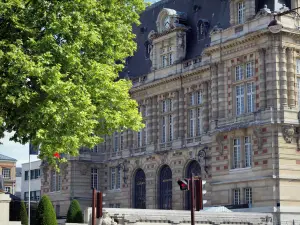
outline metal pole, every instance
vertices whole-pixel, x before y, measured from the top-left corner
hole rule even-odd
[[[95,221],[96,217],[95,213],[96,205],[96,190],[97,189],[93,188],[92,197],[92,225],[96,225],[96,219]]]
[[[29,198],[31,198],[30,193],[31,187],[30,183],[31,179],[31,163],[30,150],[29,152],[29,164],[28,179],[28,197],[29,195],[28,200],[28,225],[30,225],[30,214],[31,216],[30,211],[31,211],[30,202],[31,199]]]
[[[198,182],[199,190],[199,199],[198,197],[199,205],[199,211],[202,210],[203,210],[203,191],[202,178],[200,178]]]
[[[97,195],[97,210],[96,215],[97,213],[97,218],[101,218],[102,216],[103,206],[102,202],[103,204],[103,196],[102,192],[98,192]]]
[[[192,172],[191,179],[190,178],[191,182],[190,181],[191,185],[190,187],[191,193],[191,225],[195,225],[195,217],[194,212],[195,208],[194,189],[194,175]]]

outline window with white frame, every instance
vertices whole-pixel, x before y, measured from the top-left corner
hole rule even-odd
[[[201,91],[197,91],[192,93],[189,95],[189,108],[188,112],[189,124],[189,137],[193,137],[201,135],[202,123],[202,115],[201,111],[202,97],[202,93]]]
[[[255,104],[255,86],[254,82],[251,82],[246,84],[247,86],[247,111],[248,113],[253,112],[254,112]]]
[[[244,99],[245,95],[244,90],[244,85],[237,85],[236,88],[236,115],[240,115],[244,113]]]
[[[241,146],[240,139],[239,138],[235,138],[234,140],[233,138],[233,169],[240,168],[240,162],[241,150]]]
[[[113,139],[113,150],[114,152],[118,152],[119,150],[119,137],[118,132],[114,132]]]
[[[249,137],[245,137],[244,140],[245,145],[244,143],[245,159],[245,167],[251,167],[252,165],[252,151],[251,138]]]
[[[173,105],[172,99],[165,99],[167,100],[163,100],[161,104],[162,109],[161,124],[161,143],[169,142],[173,140],[173,134],[174,118],[172,112],[173,112],[173,108],[172,103]]]
[[[254,77],[253,63],[252,61],[245,64],[238,65],[235,69],[235,85],[234,83],[235,89],[235,99],[236,115],[239,116],[245,113],[251,113],[255,111],[255,107],[256,87]],[[246,77],[244,77],[244,74],[246,74]]]
[[[163,48],[162,51],[163,54],[161,56],[161,67],[163,68],[169,66],[173,64],[173,55],[172,48],[170,47],[165,47],[167,48]]]
[[[240,189],[234,189],[233,192],[233,204],[235,205],[239,205],[241,203],[240,200]]]
[[[243,80],[243,74],[244,70],[243,65],[238,65],[237,67],[236,65],[235,72],[235,80],[238,81]]]
[[[238,11],[237,20],[238,24],[243,24],[245,21],[245,2],[243,1],[241,1],[237,3],[237,13]]]
[[[121,185],[121,168],[119,167],[113,167],[111,168],[110,169],[110,186],[111,190],[113,190],[120,189]]]
[[[252,188],[245,188],[244,190],[245,200],[245,204],[247,204],[251,205],[252,203]]]
[[[253,61],[246,63],[246,78],[254,77],[253,76],[254,74],[253,69],[254,65]]]
[[[51,193],[52,192],[56,192],[61,190],[61,175],[57,172],[55,170],[51,170],[50,188]]]
[[[6,193],[11,193],[11,187],[7,187],[6,185],[5,190]]]
[[[91,189],[96,188],[94,189],[98,190],[98,169],[96,168],[91,168]]]
[[[9,168],[2,168],[2,175],[4,179],[10,179],[11,177],[11,169]]]

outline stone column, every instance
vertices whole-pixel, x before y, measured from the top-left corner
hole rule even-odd
[[[279,47],[279,68],[280,86],[280,103],[281,107],[283,107],[287,106],[288,102],[287,85],[287,76],[286,59],[286,47]]]
[[[279,57],[278,50],[279,50],[277,46],[273,46],[269,48],[268,47],[266,54],[266,82],[267,102],[267,107],[274,107],[276,108],[278,106],[277,101],[277,99],[279,103],[280,92],[279,81],[279,77],[277,69],[278,68],[279,68],[278,62],[279,64]],[[276,41],[272,39],[272,41],[274,41],[275,42]]]
[[[153,98],[148,98],[147,101],[147,114],[145,115],[149,115],[147,117],[147,123],[148,127],[147,134],[147,141],[148,143],[146,144],[153,144],[153,138],[152,134],[153,128],[153,120],[152,122],[153,114]]]
[[[288,96],[288,106],[292,108],[296,107],[295,106],[295,74],[294,53],[294,49],[292,48],[288,48],[287,51],[287,78]]]
[[[208,88],[208,81],[207,81],[202,84],[203,90],[202,88],[203,100],[203,104],[202,115],[203,113],[202,119],[203,129],[203,133],[207,133],[209,130],[209,110],[208,105],[209,107],[208,95],[209,97]]]
[[[222,61],[218,66],[218,71],[217,78],[218,88],[217,86],[218,92],[218,98],[217,96],[218,104],[218,118],[224,118],[225,116],[225,111],[226,95],[224,85],[225,85],[224,78],[224,64]]]
[[[218,116],[218,110],[219,112],[218,103],[218,78],[217,74],[218,68],[217,64],[213,64],[211,67],[211,86],[212,108],[212,119],[213,121],[217,120]]]
[[[158,96],[154,96],[152,102],[152,111],[153,109],[152,118],[152,138],[155,150],[157,148],[156,146],[158,142],[159,134],[159,117],[160,103],[158,99]]]
[[[259,104],[261,109],[265,109],[267,106],[267,100],[266,83],[266,49],[264,48],[260,49],[259,50],[259,63],[260,61],[259,70],[259,86],[260,100]]]

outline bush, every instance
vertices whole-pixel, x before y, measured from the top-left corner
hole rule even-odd
[[[20,214],[21,224],[24,225],[28,225],[28,217],[24,201],[21,201],[20,210]]]
[[[44,195],[43,195],[38,205],[36,216],[36,225],[57,225],[56,215],[52,204],[48,196]]]
[[[67,219],[66,222],[69,223],[83,223],[83,216],[82,211],[81,211],[79,202],[76,200],[72,200],[72,201],[69,207],[67,215]]]

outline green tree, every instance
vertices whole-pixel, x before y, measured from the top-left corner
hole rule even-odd
[[[44,195],[43,195],[38,205],[37,211],[36,214],[36,224],[34,225],[57,225],[56,215],[52,204],[48,196]]]
[[[9,0],[0,2],[0,128],[0,137],[4,136],[5,131],[14,133],[12,140],[24,144],[31,140],[34,145],[39,145],[41,151],[40,158],[45,159],[54,164],[56,160],[53,155],[55,152],[76,155],[80,146],[92,147],[102,141],[101,136],[125,129],[139,130],[143,127],[142,119],[137,109],[137,103],[130,96],[129,91],[131,87],[130,81],[123,79],[118,79],[119,72],[123,69],[124,59],[132,55],[136,47],[131,25],[139,23],[139,14],[145,7],[143,0],[88,0],[74,1],[64,0],[58,1],[42,0]]]
[[[81,210],[80,205],[78,201],[74,199],[71,203],[69,207],[67,215],[67,219],[66,222],[69,223],[82,223],[84,222],[83,217],[82,211]]]
[[[20,210],[20,214],[21,224],[24,225],[28,225],[28,217],[25,204],[24,201],[21,201]]]

